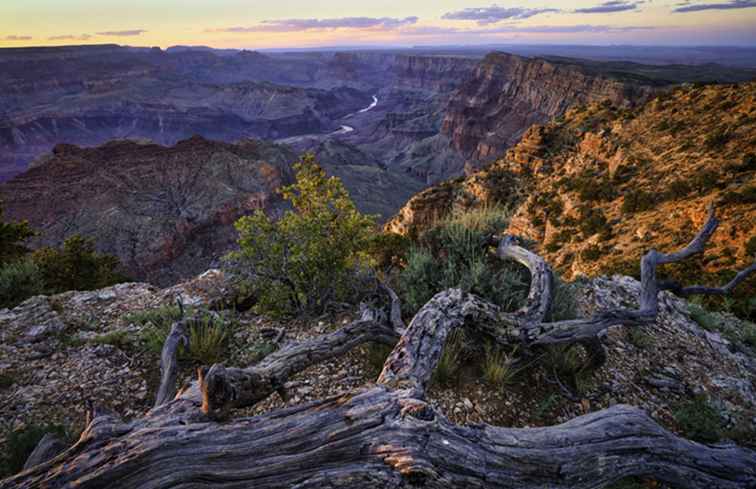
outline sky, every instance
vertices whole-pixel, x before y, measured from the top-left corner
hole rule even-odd
[[[511,4],[445,0],[278,0],[274,1],[222,0],[0,0],[0,47],[46,46],[112,43],[137,46],[203,45],[217,47],[260,49],[330,46],[402,46],[508,44],[675,45],[735,45],[756,46],[756,0],[595,0],[563,1],[515,0]]]

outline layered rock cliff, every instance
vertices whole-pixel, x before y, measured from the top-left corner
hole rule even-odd
[[[441,131],[450,140],[450,144],[474,168],[492,160],[518,141],[526,129],[535,123],[542,123],[565,112],[569,107],[606,99],[617,106],[631,106],[647,99],[654,91],[651,81],[617,77],[613,78],[599,71],[592,73],[580,65],[535,58],[530,59],[504,53],[491,53],[476,68],[471,78],[458,90],[446,109]]]

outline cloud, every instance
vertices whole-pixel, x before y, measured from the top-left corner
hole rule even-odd
[[[610,0],[593,7],[583,8],[574,10],[575,13],[609,13],[633,10],[642,2],[631,2],[620,0]]]
[[[509,24],[491,28],[471,29],[467,29],[452,27],[429,26],[415,27],[401,30],[401,34],[414,36],[451,35],[476,35],[499,34],[536,33],[547,34],[592,33],[612,33],[645,30],[651,30],[656,28],[649,26],[619,26],[597,25],[586,24],[555,26],[551,25],[531,26],[520,26],[513,24]]]
[[[25,41],[30,40],[33,38],[31,36],[19,35],[9,35],[3,38],[2,39],[2,40],[7,41]]]
[[[135,29],[133,30],[112,31],[98,32],[97,35],[102,36],[127,37],[138,36],[148,31],[141,29]]]
[[[502,7],[495,5],[489,7],[475,8],[469,8],[444,14],[442,18],[448,20],[471,20],[475,21],[480,25],[486,25],[495,23],[509,19],[526,19],[543,13],[556,12],[560,12],[560,10],[552,8],[546,8],[534,9],[519,7]]]
[[[707,10],[722,10],[739,9],[756,7],[756,0],[732,0],[724,3],[708,4],[696,4],[686,3],[678,4],[677,8],[673,9],[673,12],[681,13],[688,12],[693,12]]]
[[[288,19],[266,20],[255,26],[243,27],[233,27],[217,29],[209,29],[208,32],[230,32],[235,33],[258,32],[292,32],[308,30],[362,29],[392,30],[417,23],[419,17],[396,18],[384,17],[379,18],[365,17],[352,17],[321,19]]]
[[[88,34],[74,35],[60,35],[52,36],[48,37],[48,40],[55,41],[65,40],[84,41],[91,39],[93,36]]]

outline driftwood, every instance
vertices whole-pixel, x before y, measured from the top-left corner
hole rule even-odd
[[[168,387],[161,386],[163,400],[143,417],[126,424],[108,413],[95,413],[79,441],[65,452],[0,483],[0,489],[54,487],[99,488],[158,488],[181,487],[264,488],[378,487],[597,488],[628,476],[647,476],[685,488],[756,488],[756,452],[731,444],[705,445],[685,440],[663,429],[640,409],[618,405],[553,427],[516,429],[480,425],[464,427],[456,426],[426,402],[426,391],[447,337],[455,328],[466,328],[505,344],[534,345],[577,342],[596,346],[596,335],[611,326],[640,326],[654,322],[658,310],[657,293],[667,286],[656,281],[656,267],[700,252],[718,224],[712,211],[706,225],[686,249],[667,255],[651,250],[642,260],[642,290],[639,309],[616,310],[585,319],[545,323],[551,300],[551,270],[541,259],[507,238],[498,243],[499,257],[518,260],[531,270],[533,278],[527,305],[514,313],[505,313],[479,298],[456,289],[440,292],[417,313],[408,327],[402,324],[397,295],[390,293],[393,313],[381,314],[365,311],[361,319],[339,330],[302,343],[285,346],[256,365],[242,370],[216,365],[200,372],[199,379],[171,400],[165,399]],[[307,366],[345,352],[366,341],[397,342],[376,383],[337,397],[278,410],[260,416],[223,421],[230,409],[248,406],[283,388],[286,379]],[[176,380],[163,369],[164,379]]]

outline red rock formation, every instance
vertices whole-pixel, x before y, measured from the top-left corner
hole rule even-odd
[[[450,139],[451,146],[460,152],[474,167],[477,163],[490,161],[502,154],[505,149],[518,142],[526,129],[535,123],[542,123],[565,112],[569,107],[601,100],[608,100],[617,105],[626,105],[645,100],[654,90],[651,86],[629,81],[622,81],[590,73],[576,64],[558,63],[541,59],[529,59],[505,53],[491,53],[479,64],[470,80],[463,85],[449,103],[443,123],[441,132]]]

